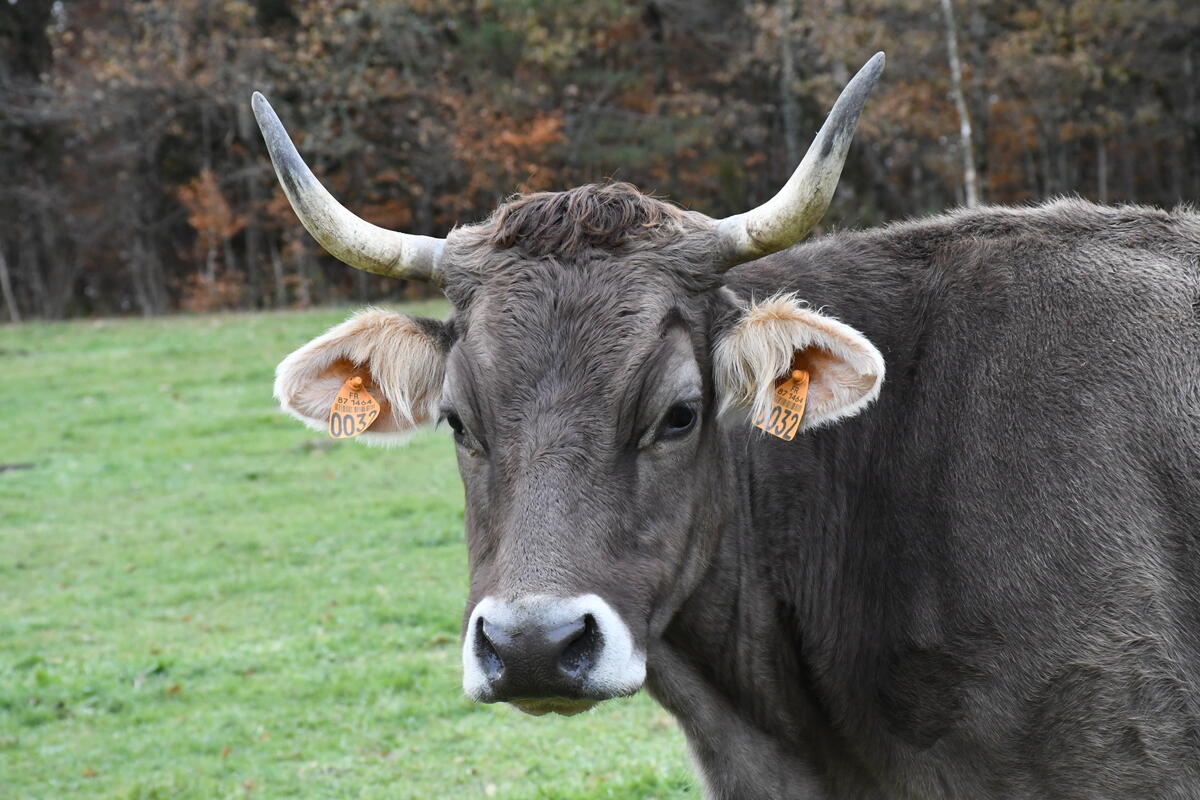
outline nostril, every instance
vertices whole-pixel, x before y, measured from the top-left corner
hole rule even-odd
[[[559,662],[559,668],[571,678],[580,678],[587,674],[593,666],[602,645],[602,639],[596,622],[592,614],[586,614],[581,620],[574,623],[574,637],[568,641],[562,652]]]
[[[499,681],[504,669],[504,663],[496,649],[496,644],[503,645],[507,638],[500,630],[488,624],[481,616],[477,621],[475,633],[475,653],[480,667],[488,681],[493,682]]]

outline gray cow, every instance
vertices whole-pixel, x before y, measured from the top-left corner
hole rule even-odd
[[[375,310],[359,314],[290,355],[279,367],[275,392],[286,410],[321,429],[342,383],[358,374],[383,407],[364,439],[388,441],[441,417],[453,431],[464,485],[471,585],[463,626],[463,689],[482,702],[507,701],[532,714],[576,712],[645,687],[681,722],[709,798],[1198,798],[1200,787],[1200,214],[1062,200],[1032,208],[972,210],[796,245],[828,206],[863,102],[883,67],[879,54],[849,84],[796,173],[777,197],[748,213],[717,221],[614,184],[520,197],[442,240],[377,229],[338,205],[304,165],[265,98],[253,102],[280,179],[303,224],[331,253],[357,268],[442,285],[454,311],[444,323]],[[780,380],[808,376],[807,406],[792,442],[763,433]]]

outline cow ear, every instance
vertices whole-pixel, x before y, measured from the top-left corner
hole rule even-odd
[[[792,295],[782,295],[749,306],[731,329],[718,340],[714,355],[714,373],[723,408],[734,406],[749,407],[756,418],[771,407],[776,381],[798,367],[809,372],[810,380],[807,404],[801,430],[814,428],[857,414],[878,396],[884,373],[884,363],[881,354],[862,334],[845,324],[809,309]]]
[[[345,380],[356,375],[363,377],[368,390],[380,403],[380,417],[359,438],[369,443],[396,443],[421,425],[436,421],[449,339],[443,322],[368,308],[292,353],[277,366],[274,393],[283,409],[315,430],[326,430],[330,408]]]

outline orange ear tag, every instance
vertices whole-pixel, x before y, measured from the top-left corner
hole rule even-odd
[[[380,412],[380,403],[365,389],[363,379],[359,376],[353,376],[342,385],[330,409],[328,433],[334,439],[353,438],[366,431],[378,417]]]
[[[793,440],[798,430],[805,411],[809,384],[809,372],[797,369],[791,372],[790,376],[777,384],[772,404],[768,410],[754,422],[756,427],[785,441]]]

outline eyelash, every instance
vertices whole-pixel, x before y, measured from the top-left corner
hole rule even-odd
[[[480,455],[482,449],[474,440],[470,433],[463,424],[461,419],[453,410],[443,409],[439,415],[438,424],[445,422],[452,430],[456,443],[465,449],[468,455],[473,457]]]

